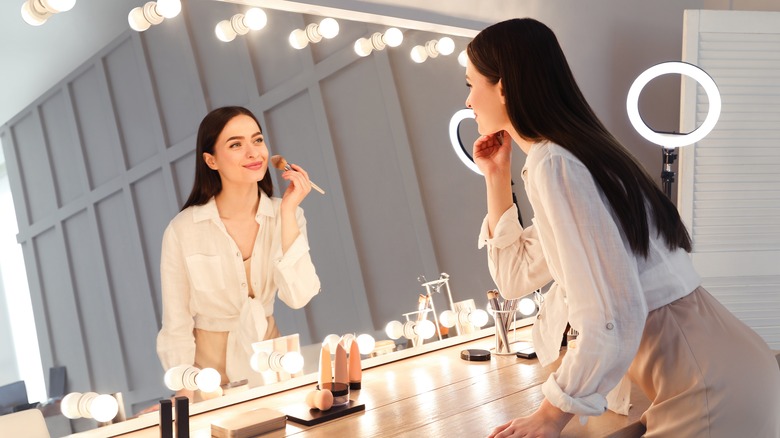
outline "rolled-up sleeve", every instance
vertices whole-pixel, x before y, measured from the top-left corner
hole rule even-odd
[[[285,253],[275,262],[274,273],[274,280],[278,288],[278,296],[285,304],[294,309],[299,309],[306,305],[320,290],[321,285],[314,265],[311,258],[307,235],[306,221],[302,208],[297,208],[296,213],[296,220],[299,227],[300,233]]]
[[[487,246],[488,265],[490,273],[502,296],[507,299],[513,299],[522,297],[542,287],[552,281],[536,231],[533,225],[523,229],[518,220],[517,206],[513,204],[500,218],[497,224],[492,237],[489,236],[487,217],[483,220],[478,243],[479,248]]]
[[[157,354],[165,371],[172,367],[185,364],[189,365],[194,363],[195,353],[195,345],[193,333],[194,325],[194,316],[190,307],[190,286],[181,246],[173,226],[169,225],[166,229],[163,236],[161,255],[162,317],[162,326],[157,338]]]
[[[538,201],[534,207],[536,222],[543,237],[550,269],[565,294],[569,323],[579,332],[577,347],[568,350],[560,366],[541,387],[548,400],[563,411],[581,415],[601,415],[607,408],[606,395],[618,384],[632,362],[640,343],[647,312],[647,307],[639,279],[635,257],[623,239],[620,229],[588,170],[580,163],[556,155],[543,160],[535,171],[532,182],[538,194]]]

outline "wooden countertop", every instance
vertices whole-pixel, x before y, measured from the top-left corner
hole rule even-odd
[[[486,436],[493,428],[514,418],[532,413],[542,403],[541,385],[559,363],[542,368],[537,360],[520,359],[513,356],[493,356],[489,362],[468,362],[460,359],[460,351],[466,348],[478,348],[489,349],[494,346],[494,339],[490,337],[450,347],[364,370],[361,391],[352,391],[350,399],[364,404],[366,410],[310,427],[303,426],[288,421],[286,427],[263,436],[272,437],[367,437],[400,436],[430,437],[441,436],[475,437]],[[640,437],[644,430],[638,421],[641,414],[649,405],[649,401],[636,388],[632,393],[632,407],[628,416],[617,415],[610,411],[599,417],[591,417],[584,427],[575,417],[565,429],[562,437]],[[314,386],[308,385],[190,417],[191,438],[210,438],[210,424],[217,419],[256,408],[271,408],[284,412],[285,408],[304,402],[305,396]],[[143,438],[160,437],[156,426],[121,435],[126,438]]]

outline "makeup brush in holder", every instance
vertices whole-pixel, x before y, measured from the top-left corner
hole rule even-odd
[[[288,163],[285,158],[280,155],[274,155],[270,157],[271,164],[276,168],[280,170],[293,170]],[[310,180],[311,187],[315,190],[322,194],[325,194],[324,190],[317,185],[312,181]]]
[[[504,300],[502,304],[499,301],[499,291],[492,290],[487,292],[487,298],[491,308],[491,314],[494,316],[496,336],[496,343],[495,354],[515,354],[511,351],[508,333],[512,322],[512,317],[516,310],[517,300]]]

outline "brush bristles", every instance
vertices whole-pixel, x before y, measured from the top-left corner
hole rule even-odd
[[[272,164],[275,168],[283,170],[286,168],[287,164],[286,160],[280,155],[275,155],[271,156],[270,160]]]

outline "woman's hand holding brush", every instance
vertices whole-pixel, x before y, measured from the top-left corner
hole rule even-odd
[[[276,168],[280,170],[287,171],[292,171],[301,172],[305,175],[308,182],[312,188],[322,194],[325,194],[324,190],[317,185],[315,183],[308,179],[308,175],[303,169],[296,165],[294,166],[298,169],[295,169],[289,164],[285,158],[280,155],[274,155],[270,157],[271,164]]]

